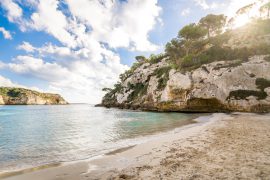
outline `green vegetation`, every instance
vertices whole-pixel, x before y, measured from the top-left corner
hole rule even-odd
[[[103,100],[107,102],[108,103],[114,103],[116,100],[116,93],[118,93],[122,91],[123,89],[123,88],[120,82],[116,83],[118,84],[115,84],[113,89],[109,88],[103,88],[102,90],[108,93],[105,94],[105,95]]]
[[[39,103],[39,100],[34,100],[36,98],[33,97],[39,97],[46,101],[46,103],[53,104],[65,103],[65,101],[61,96],[57,94],[45,93],[38,92],[36,91],[23,88],[5,87],[0,87],[0,94],[3,98],[6,104],[16,105],[19,104],[27,104],[29,103],[28,100],[30,99],[30,104],[35,103]],[[34,103],[33,100],[35,101]]]
[[[261,100],[266,98],[267,96],[267,95],[264,91],[260,91],[246,90],[237,90],[235,91],[231,91],[228,98],[226,99],[231,99],[232,97],[236,99],[237,100],[246,100],[248,96],[249,97],[252,96],[257,97],[258,100]]]
[[[209,40],[211,36],[214,35],[220,34],[222,31],[222,29],[225,25],[226,21],[226,17],[223,15],[216,15],[210,14],[200,20],[199,24],[206,29],[207,29],[207,36]]]
[[[269,80],[262,78],[257,78],[256,81],[257,88],[261,90],[262,91],[264,91],[264,89],[270,87],[270,80]]]
[[[158,84],[157,88],[158,90],[162,90],[166,87],[167,83],[167,82],[169,79],[169,73],[172,68],[169,66],[164,66],[166,67],[162,67],[158,69],[156,69],[152,75],[158,76],[156,77],[160,80],[158,80]]]
[[[148,84],[138,83],[134,85],[129,84],[131,85],[129,85],[131,90],[133,90],[133,92],[129,95],[127,99],[128,101],[129,102],[130,102],[145,94],[147,92]]]
[[[29,89],[20,88],[4,87],[0,87],[0,95],[8,97],[17,98],[15,97],[20,97],[25,94],[29,93],[33,93],[35,95],[41,95],[43,94],[36,91],[28,90]]]
[[[12,89],[8,91],[7,95],[11,97],[18,97],[22,94],[21,93],[18,89]]]
[[[145,61],[151,64],[155,64],[161,62],[161,60],[167,57],[167,55],[165,54],[161,54],[155,55],[153,54],[149,57],[150,58]]]
[[[266,61],[270,62],[270,56],[267,56],[263,59]]]
[[[136,56],[135,58],[137,62],[143,62],[147,59],[143,56]]]
[[[180,30],[178,34],[178,38],[181,39],[184,45],[185,54],[186,56],[193,52],[191,52],[191,50],[196,51],[198,47],[200,47],[201,46],[197,44],[203,44],[200,40],[206,35],[207,31],[202,27],[194,23],[193,23],[184,27]]]
[[[10,88],[2,87],[0,89],[0,95],[5,96],[7,96],[8,92],[9,92]]]
[[[229,99],[234,98],[238,100],[242,100],[242,99],[246,100],[248,96],[249,97],[252,96],[257,97],[258,100],[261,100],[266,98],[267,97],[267,93],[263,90],[266,88],[270,87],[270,80],[269,80],[262,78],[257,78],[256,81],[257,88],[261,90],[260,91],[248,90],[241,90],[231,91],[228,97],[226,98]]]
[[[165,52],[170,58],[170,63],[172,63],[174,67],[183,71],[189,71],[197,68],[204,64],[210,63],[214,61],[227,60],[231,60],[240,59],[247,62],[249,56],[258,55],[270,54],[270,49],[269,45],[262,41],[258,43],[251,44],[250,46],[244,47],[239,46],[238,48],[234,47],[235,48],[227,47],[226,44],[231,38],[235,38],[242,34],[247,38],[242,40],[243,44],[250,39],[254,39],[255,41],[259,37],[263,38],[263,36],[270,34],[270,20],[268,19],[265,20],[259,19],[254,20],[248,24],[241,28],[234,30],[228,30],[221,34],[222,30],[224,27],[227,18],[223,15],[216,15],[210,14],[200,20],[198,24],[191,24],[186,26],[178,32],[178,37],[173,39],[166,45]],[[205,34],[206,31],[207,37]]]

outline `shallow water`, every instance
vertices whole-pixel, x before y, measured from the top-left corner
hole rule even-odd
[[[111,151],[118,148],[136,144],[146,139],[147,135],[155,134],[159,132],[171,130],[187,123],[187,121],[198,116],[194,114],[141,112],[112,109],[98,108],[91,105],[80,105],[57,106],[0,106],[0,172],[28,168],[52,163],[73,161],[85,159]]]

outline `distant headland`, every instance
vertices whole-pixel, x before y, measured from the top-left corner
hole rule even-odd
[[[58,94],[47,93],[43,93],[36,91],[22,88],[6,87],[0,87],[0,105],[65,105],[69,103],[62,97]]]

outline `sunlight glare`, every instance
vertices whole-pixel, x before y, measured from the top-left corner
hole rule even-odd
[[[260,14],[260,10],[259,10],[263,3],[265,3],[265,1],[262,1],[258,2],[247,12],[243,14],[239,15],[234,14],[234,16],[231,16],[235,18],[233,23],[232,26],[233,29],[238,28],[243,26],[252,20],[252,19],[260,17],[261,13]]]

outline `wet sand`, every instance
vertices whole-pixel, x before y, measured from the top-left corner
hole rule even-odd
[[[270,114],[265,115],[233,113],[235,114],[215,114],[205,123],[201,123],[206,120],[199,120],[199,123],[186,126],[180,129],[170,132],[148,142],[116,151],[99,158],[53,167],[20,174],[16,176],[12,176],[5,178],[10,180],[53,179],[68,179],[148,179],[270,179]]]

